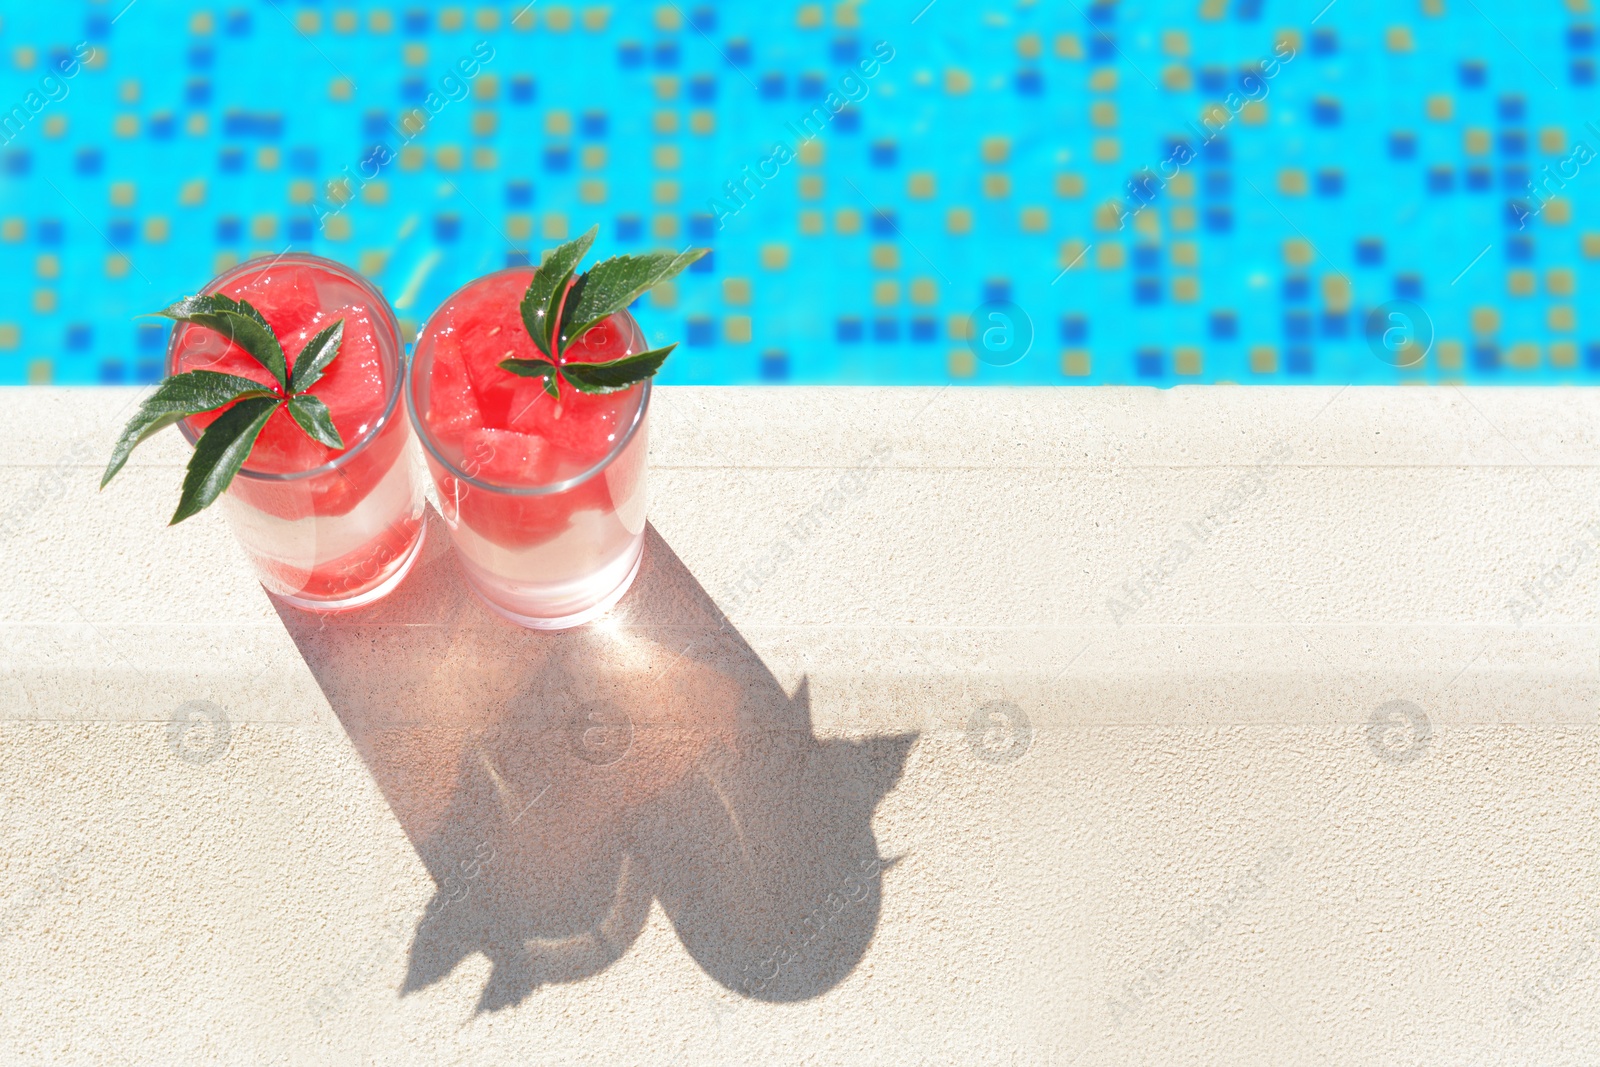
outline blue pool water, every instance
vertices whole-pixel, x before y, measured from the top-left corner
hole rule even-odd
[[[962,2],[391,5],[258,0],[213,6],[117,1],[6,6],[0,26],[0,264],[0,382],[145,382],[159,375],[165,327],[137,316],[193,291],[238,259],[296,247],[348,262],[379,282],[412,332],[455,286],[599,224],[598,253],[706,244],[714,253],[636,312],[654,341],[682,340],[661,379],[673,383],[1242,383],[1456,381],[1547,384],[1600,381],[1600,323],[1580,299],[1600,282],[1596,33],[1589,0],[1372,0],[995,3]]]

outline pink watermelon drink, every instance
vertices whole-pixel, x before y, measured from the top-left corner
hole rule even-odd
[[[357,274],[336,263],[306,254],[247,262],[214,280],[201,295],[166,312],[179,320],[169,341],[169,385],[201,371],[259,385],[260,397],[206,410],[184,412],[179,426],[201,459],[208,431],[248,403],[261,404],[264,421],[222,497],[234,532],[252,559],[266,588],[301,608],[326,611],[357,607],[378,599],[397,586],[421,549],[424,498],[409,455],[410,428],[399,410],[403,347],[392,311],[381,294]],[[236,313],[217,312],[231,304],[262,320],[281,348],[285,382],[259,359],[260,339]],[[338,350],[320,367],[306,367],[331,334]],[[310,407],[331,422],[318,439],[305,421]],[[173,314],[183,308],[209,307],[212,314]]]
[[[452,295],[421,330],[408,373],[408,402],[463,569],[480,597],[499,613],[525,626],[552,629],[578,625],[606,611],[625,593],[639,567],[645,522],[647,425],[652,375],[670,349],[648,352],[642,332],[625,308],[639,293],[688,266],[700,253],[613,259],[576,278],[574,269],[594,237],[590,234],[552,253],[542,268],[512,268],[474,281]]]

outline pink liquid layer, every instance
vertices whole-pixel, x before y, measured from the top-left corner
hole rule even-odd
[[[403,564],[421,532],[422,503],[404,452],[410,429],[398,409],[365,445],[337,469],[309,477],[280,480],[251,479],[246,472],[291,474],[325,465],[345,452],[313,441],[281,407],[264,426],[244,470],[233,481],[223,499],[237,535],[250,552],[267,588],[286,596],[333,604],[358,597],[381,584]],[[372,295],[351,279],[318,264],[287,258],[232,277],[214,290],[251,303],[271,325],[292,366],[308,339],[341,318],[345,324],[339,354],[309,392],[325,402],[343,441],[353,449],[382,418],[399,369],[398,343],[382,310],[374,310]],[[271,374],[242,349],[209,328],[181,325],[175,330],[172,345],[174,371],[215,370],[274,385]],[[193,416],[186,423],[198,434],[221,414],[221,410]]]
[[[559,399],[548,396],[539,380],[519,377],[497,366],[503,358],[541,358],[522,321],[519,304],[533,273],[529,267],[491,275],[460,291],[431,318],[413,357],[418,417],[437,449],[455,466],[478,481],[509,489],[546,486],[577,476],[603,462],[628,431],[642,400],[642,386],[607,395],[584,395],[562,382]],[[475,486],[429,456],[444,513],[469,573],[490,598],[518,615],[564,615],[616,588],[636,558],[644,520],[645,435],[642,429],[606,467],[568,490],[524,496]],[[600,362],[642,351],[644,340],[629,315],[619,313],[590,330],[563,355],[566,362]]]

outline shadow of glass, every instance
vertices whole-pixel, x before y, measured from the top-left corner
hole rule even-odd
[[[319,618],[278,605],[281,619],[438,887],[415,928],[402,994],[435,983],[476,951],[493,964],[478,1011],[518,1004],[543,983],[579,981],[604,969],[632,945],[657,899],[692,957],[718,982],[749,997],[784,1002],[817,996],[838,984],[862,958],[877,926],[884,868],[871,827],[873,812],[901,775],[914,733],[851,742],[814,736],[805,681],[791,698],[654,529],[647,530],[644,560],[633,588],[610,617],[588,627],[552,634],[522,630],[489,613],[470,594],[436,515],[428,553],[398,592],[371,609]]]

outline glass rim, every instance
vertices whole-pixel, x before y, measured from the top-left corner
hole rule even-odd
[[[312,253],[288,252],[270,256],[259,256],[243,262],[216,276],[201,289],[201,293],[209,295],[233,278],[243,273],[282,262],[311,265],[341,276],[365,291],[371,299],[370,307],[381,320],[379,327],[386,330],[394,345],[396,367],[383,411],[356,442],[330,460],[318,466],[299,471],[271,472],[251,470],[247,459],[237,472],[238,476],[269,482],[287,482],[326,475],[339,470],[367,447],[392,421],[404,383],[406,367],[406,354],[397,319],[386,297],[365,277],[345,264]],[[177,338],[186,325],[178,322],[169,337],[167,364],[169,373],[173,373]],[[192,448],[201,436],[193,432],[186,419],[180,419],[177,426]]]
[[[632,442],[644,421],[652,393],[653,377],[642,380],[642,391],[631,422],[606,454],[593,465],[566,479],[537,486],[514,486],[483,480],[464,471],[440,451],[429,428],[425,426],[417,410],[415,367],[418,346],[436,317],[463,292],[487,279],[528,269],[528,267],[508,267],[475,278],[453,291],[439,306],[423,325],[405,360],[404,385],[407,409],[414,433],[430,456],[455,477],[474,487],[487,491],[518,496],[545,496],[567,491],[584,483],[610,466]],[[625,308],[620,312],[642,337],[643,332],[629,310]]]

